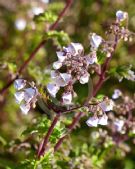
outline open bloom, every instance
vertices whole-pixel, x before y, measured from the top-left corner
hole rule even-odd
[[[87,125],[91,127],[92,126],[93,127],[97,127],[98,123],[98,117],[90,117],[86,122]]]
[[[16,81],[15,79],[14,85],[15,89],[19,90],[25,87],[26,85],[26,80],[22,79],[17,79]]]
[[[86,57],[87,63],[91,65],[92,64],[93,64],[97,62],[97,58],[96,51],[92,51],[89,56],[88,54]]]
[[[115,89],[113,94],[112,97],[114,99],[118,99],[122,94],[122,93],[119,89]]]
[[[55,84],[48,84],[47,87],[48,92],[49,92],[52,97],[56,97],[57,91],[58,93],[59,87]]]
[[[62,103],[67,105],[70,104],[71,104],[72,100],[72,93],[70,92],[66,92],[68,93],[63,93],[62,98]]]
[[[98,124],[103,125],[107,125],[108,123],[108,117],[105,113],[103,116],[99,117]]]
[[[38,91],[36,87],[32,87],[26,88],[24,90],[24,88],[26,85],[26,80],[22,79],[17,79],[16,81],[15,79],[14,85],[17,90],[20,90],[18,91],[14,94],[14,95],[17,103],[20,104],[20,108],[23,113],[26,114],[27,114],[30,109],[30,108],[33,104],[34,106],[37,100],[36,98],[38,94]]]
[[[94,34],[96,33],[93,33],[90,40],[90,44],[93,50],[94,49],[98,49],[99,46],[102,42],[102,37],[99,37],[101,36]]]
[[[124,12],[120,10],[119,9],[116,13],[116,17],[118,21],[123,21],[128,18],[128,16],[127,12]]]
[[[105,100],[100,103],[99,104],[99,105],[104,112],[113,110],[114,103],[111,99],[107,99]]]
[[[115,128],[118,132],[122,132],[121,131],[124,125],[124,121],[123,120],[119,120],[118,119],[114,122],[114,126]]]

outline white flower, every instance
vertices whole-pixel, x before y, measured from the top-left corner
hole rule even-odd
[[[119,9],[116,13],[116,17],[118,21],[122,21],[126,19],[127,19],[128,15],[127,12],[124,12],[120,10]]]
[[[67,105],[70,104],[71,104],[72,100],[72,96],[71,92],[67,92],[69,93],[63,93],[62,98],[62,103]]]
[[[122,120],[116,120],[114,123],[115,129],[120,132],[122,129],[124,125],[124,121]]]
[[[34,15],[38,15],[44,12],[43,8],[41,7],[34,7],[32,8],[32,12]]]
[[[49,3],[49,0],[40,0],[44,3]]]
[[[66,48],[63,49],[68,53],[69,53],[74,56],[75,56],[82,53],[84,49],[83,50],[83,46],[79,43],[72,43]]]
[[[105,111],[109,111],[113,110],[114,102],[112,100],[108,99],[108,100],[103,101],[100,103],[99,104],[99,105],[102,109],[105,113]]]
[[[115,89],[113,94],[112,97],[114,99],[118,99],[122,94],[122,93],[119,89]]]
[[[58,93],[59,87],[55,84],[48,84],[47,87],[48,92],[49,92],[52,97],[56,97],[57,91]]]
[[[86,56],[86,61],[87,59],[88,64],[93,64],[97,62],[97,58],[96,51],[93,51],[91,54],[91,55]]]
[[[127,74],[126,79],[133,81],[135,81],[135,75],[133,71],[131,70],[129,70],[128,72],[128,76]]]
[[[51,73],[51,78],[54,79],[57,77],[58,77],[59,73],[55,72],[57,71],[52,70]]]
[[[24,91],[19,91],[21,92],[16,92],[14,95],[16,99],[17,104],[18,103],[22,103],[21,102],[24,98]]]
[[[85,73],[85,74],[81,76],[79,82],[80,80],[81,85],[82,84],[88,83],[89,79],[89,75],[90,77],[89,73]]]
[[[26,20],[22,18],[23,19],[19,18],[21,19],[18,19],[15,21],[15,25],[16,29],[20,30],[21,31],[25,29],[26,25]]]
[[[97,49],[102,42],[102,40],[101,36],[99,36],[94,33],[93,33],[90,40],[90,44],[92,48]]]
[[[22,112],[22,113],[26,115],[30,109],[30,104],[22,104],[21,106],[20,104],[20,108]]]
[[[103,116],[99,118],[98,123],[98,124],[103,125],[107,125],[108,123],[108,118],[106,114],[103,115]]]
[[[64,52],[58,51],[60,52],[56,52],[58,58],[60,62],[62,62],[66,59],[66,55],[65,57]]]
[[[58,87],[63,87],[67,85],[70,81],[71,79],[71,74],[65,73],[59,73],[61,74],[57,77],[56,77],[54,81],[55,81],[56,85],[60,86]]]
[[[56,70],[61,68],[62,66],[62,62],[61,61],[57,61],[53,63],[53,68],[56,69]]]
[[[98,120],[100,120],[96,117],[90,117],[86,122],[86,123],[88,126],[97,127],[98,123]]]
[[[22,79],[17,79],[16,81],[15,79],[14,86],[17,90],[19,90],[23,89],[26,85],[26,80]]]
[[[25,96],[24,99],[26,102],[30,102],[34,97],[37,93],[35,88],[28,88],[23,91],[25,91],[24,96]]]

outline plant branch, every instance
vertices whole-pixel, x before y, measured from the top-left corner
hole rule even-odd
[[[36,54],[39,50],[41,48],[45,45],[46,41],[47,40],[42,40],[32,52],[26,61],[22,64],[18,70],[18,73],[15,74],[15,77],[10,80],[0,91],[0,93],[1,95],[5,93],[7,90],[13,83],[18,77],[25,69],[28,65],[30,61],[34,58]],[[50,26],[49,30],[53,30],[57,28],[58,24],[61,19],[65,14],[67,10],[71,5],[73,1],[74,0],[67,0],[67,2],[65,6],[61,12],[58,16],[57,20]]]
[[[39,144],[38,155],[37,153],[38,158],[42,155],[43,155],[46,149],[47,144],[49,140],[51,133],[52,135],[53,130],[59,119],[60,115],[60,114],[61,113],[57,114],[52,122],[52,123],[49,129],[48,130],[47,134],[46,135],[40,145]]]
[[[113,54],[116,48],[118,42],[118,38],[116,34],[115,38],[115,42],[113,48],[114,49],[113,52],[112,52],[110,57],[108,57],[103,65],[100,77],[96,85],[95,84],[95,88],[93,92],[93,96],[95,96],[103,84],[105,80],[105,75],[108,68],[110,62],[113,56]]]
[[[83,112],[79,112],[74,118],[71,124],[67,126],[69,132],[71,132],[73,130],[80,119],[84,114]],[[65,135],[59,139],[54,148],[54,151],[57,151],[65,138],[68,136],[66,135]]]

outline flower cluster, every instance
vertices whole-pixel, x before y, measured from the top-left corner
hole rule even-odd
[[[35,107],[35,102],[36,104],[38,94],[38,90],[37,89],[33,83],[30,84],[29,82],[29,85],[32,87],[26,88],[27,83],[28,85],[27,81],[23,79],[17,79],[16,81],[15,79],[14,86],[17,91],[14,95],[17,103],[20,104],[20,108],[23,113],[26,114],[27,114],[31,107]]]
[[[97,57],[96,52],[99,46],[102,42],[102,38],[94,33],[91,36],[90,43],[91,47],[91,51],[88,55],[84,55],[84,50],[83,46],[79,43],[72,43],[67,46],[68,47],[63,47],[63,50],[61,51],[55,52],[57,53],[58,61],[54,62],[53,65],[54,70],[51,71],[51,78],[53,79],[53,83],[51,83],[47,85],[47,89],[50,94],[52,97],[56,97],[57,92],[59,91],[60,87],[64,87],[64,92],[62,96],[62,103],[65,104],[71,104],[72,100],[72,97],[74,93],[73,89],[73,85],[76,81],[80,80],[78,81],[82,84],[88,83],[90,75],[88,71],[90,65],[91,65],[97,62]],[[61,69],[63,72],[63,70],[66,72],[62,73],[61,74]]]
[[[113,110],[114,103],[111,99],[105,98],[104,97],[103,101],[102,101],[96,105],[92,106],[94,105],[90,105],[89,108],[89,110],[87,111],[95,113],[94,114],[94,116],[90,117],[86,122],[86,123],[88,126],[97,127],[98,124],[103,125],[107,125],[108,123],[108,117],[105,112],[107,112]]]

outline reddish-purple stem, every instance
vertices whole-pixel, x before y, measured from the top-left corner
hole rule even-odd
[[[74,128],[82,116],[83,114],[83,112],[79,112],[76,116],[76,118],[75,116],[72,122],[69,126],[67,126],[69,132],[71,132]],[[61,137],[56,144],[54,148],[54,151],[57,151],[65,138],[68,136],[66,134],[65,136]]]
[[[37,52],[38,52],[40,48],[44,46],[46,42],[45,40],[42,40],[32,52],[29,57],[22,65],[18,70],[18,72],[13,79],[10,80],[0,91],[0,93],[1,95],[5,93],[7,90],[13,83],[18,77],[18,75],[20,75],[25,69],[29,63],[35,56]],[[67,0],[67,2],[65,6],[59,15],[56,21],[50,26],[49,30],[53,30],[56,29],[61,18],[63,17],[67,10],[70,6],[73,1],[74,0]]]
[[[46,135],[40,145],[39,144],[38,155],[37,156],[39,157],[44,154],[44,153],[46,149],[47,144],[49,140],[51,133],[52,135],[53,130],[59,119],[60,115],[60,112],[58,115],[57,113],[53,121],[52,122],[52,123],[49,129],[48,130],[47,134]]]

